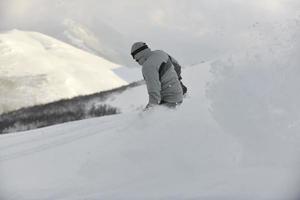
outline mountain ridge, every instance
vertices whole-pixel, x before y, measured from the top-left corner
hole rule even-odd
[[[0,33],[0,89],[0,93],[7,95],[0,97],[0,113],[20,108],[21,107],[50,102],[64,98],[69,98],[80,95],[91,94],[100,91],[107,90],[128,84],[111,70],[121,67],[120,66],[95,55],[89,53],[46,35],[36,32],[29,32],[17,30],[12,30]],[[32,81],[33,80],[38,80],[38,82]]]

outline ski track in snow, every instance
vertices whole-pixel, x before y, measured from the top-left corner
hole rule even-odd
[[[53,148],[73,142],[81,139],[85,139],[91,136],[98,134],[104,134],[101,132],[105,132],[105,134],[108,134],[119,129],[121,124],[125,123],[125,120],[120,123],[116,123],[113,121],[106,121],[99,123],[99,129],[95,129],[95,127],[89,127],[88,125],[80,128],[76,126],[62,132],[59,131],[55,132],[51,131],[51,133],[46,133],[47,135],[42,134],[31,139],[27,139],[25,135],[23,135],[24,139],[15,143],[12,143],[8,145],[0,145],[0,162],[15,159],[35,153],[37,153]],[[112,123],[116,128],[111,128]],[[20,132],[15,134],[21,134]],[[56,126],[61,126],[60,124]]]

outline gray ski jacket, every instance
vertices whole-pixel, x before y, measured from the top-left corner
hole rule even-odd
[[[161,101],[168,103],[181,103],[183,99],[183,93],[181,85],[176,72],[173,65],[163,75],[160,81],[159,72],[159,68],[163,62],[167,62],[169,55],[163,51],[159,50],[149,51],[145,53],[144,58],[142,63],[142,72],[146,83],[149,96],[149,105],[155,105],[160,104]],[[171,61],[176,61],[173,57]]]

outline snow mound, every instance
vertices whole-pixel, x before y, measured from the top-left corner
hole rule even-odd
[[[81,50],[50,37],[36,32],[29,32],[14,30],[0,34],[0,93],[6,95],[1,95],[0,100],[0,113],[20,108],[21,107],[34,105],[54,101],[63,98],[69,98],[80,95],[89,94],[118,87],[127,83],[111,70],[118,68],[118,65],[104,59]]]
[[[3,198],[14,199],[94,199],[110,199],[115,200],[122,199],[188,199],[219,200],[223,199],[238,200],[242,199],[251,200],[271,200],[291,199],[297,189],[297,177],[298,167],[290,163],[285,163],[279,166],[266,163],[248,163],[247,159],[250,155],[238,135],[227,133],[210,114],[211,104],[205,96],[206,82],[214,78],[208,73],[211,64],[208,63],[184,69],[185,82],[190,90],[190,96],[186,98],[184,104],[176,110],[170,110],[166,108],[156,108],[148,112],[137,112],[138,107],[125,106],[118,98],[129,102],[137,96],[145,96],[146,88],[142,86],[127,91],[107,101],[119,105],[127,112],[120,115],[92,119],[68,123],[22,133],[1,136],[0,145],[0,193]],[[137,98],[137,106],[144,106],[147,99]],[[251,156],[257,155],[258,151],[252,151]],[[277,156],[277,163],[281,162],[282,158]]]

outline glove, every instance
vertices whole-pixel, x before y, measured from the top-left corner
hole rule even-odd
[[[151,109],[156,105],[154,104],[148,103],[146,107],[145,107],[143,111],[147,111]]]

